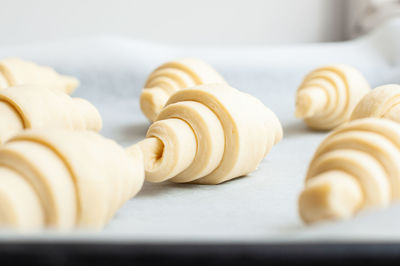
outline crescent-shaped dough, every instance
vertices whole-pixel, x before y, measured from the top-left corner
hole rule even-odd
[[[53,128],[74,129],[78,130],[85,129],[96,131],[101,130],[102,122],[100,115],[95,107],[86,100],[79,98],[73,98],[62,92],[50,89],[44,86],[34,85],[23,85],[4,89],[0,89],[0,118],[4,122],[0,124],[0,142],[4,142],[10,137],[23,129],[36,128]]]
[[[139,148],[131,148],[128,153],[120,146],[113,141],[89,131],[53,130],[27,130],[14,137],[0,148],[0,225],[21,229],[48,227],[56,229],[68,229],[76,227],[93,228],[102,228],[121,206],[141,189],[144,178],[143,157]]]
[[[225,84],[208,84],[180,90],[171,96],[155,122],[150,127],[146,139],[138,144],[143,150],[145,161],[146,179],[153,182],[159,182],[167,180],[175,182],[192,182],[204,184],[217,184],[249,173],[255,170],[261,161],[267,154],[273,145],[280,141],[282,137],[282,127],[277,117],[255,97],[237,90]]]
[[[179,90],[197,85],[212,83],[226,83],[222,77],[208,64],[198,59],[188,58],[184,58],[179,60],[167,62],[159,67],[151,73],[146,82],[140,98],[140,102],[141,110],[150,121],[155,121],[158,115],[171,95],[175,92]]]
[[[350,217],[363,208],[387,206],[391,201],[400,199],[400,141],[400,125],[387,119],[365,118],[350,122],[340,127],[329,135],[319,146],[309,166],[305,187],[299,198],[299,211],[303,220],[308,223],[329,219],[340,219]]]
[[[8,58],[0,61],[0,89],[19,85],[23,85],[32,84],[41,85],[57,90],[70,94],[74,91],[79,84],[79,81],[75,78],[70,76],[60,75],[53,69],[49,67],[44,66],[40,66],[32,62],[26,61],[16,58]]]
[[[400,122],[400,85],[391,84],[389,85],[385,85],[375,88],[371,92],[364,96],[355,108],[351,117],[351,120],[361,119],[362,118],[371,117],[384,118],[392,120],[396,122]]]
[[[297,90],[296,101],[296,116],[300,118],[304,118],[304,122],[311,128],[318,130],[330,130],[348,121],[355,107],[364,95],[370,91],[370,87],[367,81],[359,71],[352,67],[345,65],[333,65],[316,69],[306,76],[302,83]]]

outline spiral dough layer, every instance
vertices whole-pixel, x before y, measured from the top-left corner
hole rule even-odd
[[[151,73],[147,80],[141,95],[140,102],[141,110],[150,121],[155,121],[158,115],[170,97],[173,93],[184,88],[188,88],[197,85],[212,83],[225,83],[224,79],[209,65],[201,60],[190,58],[186,58],[175,61],[167,62],[159,67]]]
[[[299,198],[299,209],[301,217],[305,222],[309,223],[321,220],[347,218],[364,208],[375,207],[386,207],[392,199],[400,200],[400,142],[400,125],[387,119],[365,118],[350,122],[337,129],[324,140],[317,150],[309,167],[306,179],[306,185]]]
[[[112,140],[106,139],[93,132],[85,131],[52,130],[40,131],[26,131],[16,136],[0,148],[0,225],[20,229],[24,229],[48,227],[56,229],[68,229],[76,227],[95,228],[100,228],[104,226],[125,201],[134,196],[140,189],[144,179],[143,158],[140,149],[131,149],[129,154]]]
[[[79,82],[76,78],[59,74],[49,67],[41,66],[31,62],[15,58],[9,58],[0,61],[0,89],[20,85],[41,85],[70,94],[74,91],[79,84]]]
[[[26,85],[24,86],[17,86],[4,89],[0,89],[0,117],[2,121],[0,125],[0,143],[5,141],[10,137],[23,129],[36,128],[50,128],[73,129],[79,130],[84,129],[99,131],[102,125],[102,121],[100,115],[95,107],[86,100],[79,98],[73,98],[62,92],[50,89],[41,85]]]
[[[368,83],[359,71],[349,66],[343,65],[333,65],[316,69],[308,75],[306,77],[298,89],[296,99],[296,116],[300,118],[304,118],[305,123],[311,128],[319,130],[330,130],[348,121],[355,107],[363,96],[369,92],[370,88]]]
[[[369,117],[385,118],[396,122],[400,122],[400,86],[392,84],[378,87],[374,89],[369,93],[363,97],[356,107],[350,119],[353,120]]]
[[[208,84],[181,90],[171,96],[166,105],[148,131],[146,139],[138,144],[143,151],[145,161],[146,179],[153,182],[159,182],[167,180],[175,182],[193,182],[205,184],[217,184],[249,173],[255,170],[274,144],[280,141],[282,137],[282,127],[277,117],[255,97],[241,92],[227,85],[221,84]]]

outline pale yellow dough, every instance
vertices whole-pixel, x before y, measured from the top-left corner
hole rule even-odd
[[[141,110],[150,121],[155,121],[158,115],[170,97],[173,93],[184,88],[188,88],[197,85],[212,83],[226,83],[222,77],[209,65],[201,60],[190,58],[186,58],[168,62],[159,67],[151,73],[146,82],[140,98],[140,102]]]
[[[370,90],[369,84],[360,72],[354,68],[346,65],[333,65],[316,69],[306,76],[302,83],[297,90],[296,101],[296,117],[305,119],[303,120],[310,128],[318,130],[330,130],[348,121],[355,107],[364,95],[366,95]]]
[[[310,223],[330,219],[341,219],[350,217],[363,208],[378,207],[385,207],[393,200],[400,200],[400,125],[387,119],[365,118],[350,122],[340,127],[330,134],[319,146],[309,166],[306,178],[306,185],[299,198],[299,211],[302,218],[306,223]]]
[[[26,61],[16,58],[8,58],[0,61],[0,89],[20,85],[32,84],[36,85],[40,85],[67,93],[69,94],[73,92],[79,84],[79,81],[74,77],[58,74],[53,68],[38,65],[32,62]]]
[[[140,148],[131,148],[128,153],[115,142],[90,131],[76,131],[50,129],[46,130],[27,130],[14,137],[0,148],[0,226],[24,230],[29,229],[47,227],[57,229],[69,229],[77,227],[90,228],[102,228],[125,202],[132,197],[141,189],[144,179],[143,157]]]
[[[0,116],[2,123],[0,123],[0,144],[23,129],[36,128],[34,129],[45,128],[55,128],[80,130],[85,129],[96,131],[100,130],[102,126],[102,121],[100,115],[95,107],[86,100],[78,98],[73,98],[62,92],[50,89],[42,85],[26,85],[0,89]]]
[[[138,144],[143,151],[145,163],[146,179],[152,182],[161,182],[167,180],[174,182],[192,182],[204,184],[217,184],[249,173],[255,170],[261,161],[267,154],[274,144],[280,141],[282,137],[282,127],[277,117],[255,97],[237,90],[225,84],[208,84],[180,90],[172,95],[148,131],[147,138]]]
[[[369,93],[363,97],[354,110],[350,120],[354,120],[362,118],[371,117],[384,118],[392,120],[396,122],[400,122],[400,85],[391,84],[381,86],[374,89]]]

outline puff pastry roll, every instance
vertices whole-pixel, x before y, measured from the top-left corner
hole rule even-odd
[[[140,149],[131,148],[128,153],[115,142],[90,131],[53,130],[28,130],[17,135],[0,147],[0,224],[4,227],[9,227],[19,229],[28,229],[45,227],[56,229],[69,229],[77,227],[90,228],[102,228],[125,202],[136,194],[141,188],[144,180],[143,157]]]
[[[222,77],[209,65],[201,60],[190,58],[185,58],[179,60],[168,62],[159,67],[151,73],[146,82],[141,94],[140,101],[141,110],[150,121],[155,121],[158,115],[171,95],[175,92],[184,88],[192,87],[198,85],[212,83],[226,83]]]
[[[96,108],[86,100],[79,98],[72,98],[66,94],[57,90],[53,90],[41,85],[23,85],[4,89],[0,89],[0,118],[2,122],[0,125],[0,143],[5,141],[10,137],[23,129],[36,128],[44,128],[85,129],[96,131],[100,131],[102,124],[102,120]]]
[[[50,67],[40,66],[32,62],[26,61],[16,58],[8,58],[0,61],[0,89],[20,85],[32,84],[37,85],[41,85],[64,92],[69,94],[73,92],[79,84],[79,81],[73,77],[59,74]]]
[[[296,101],[296,117],[305,119],[303,120],[310,128],[318,130],[330,130],[348,121],[355,107],[364,95],[366,95],[370,90],[369,84],[360,72],[354,68],[346,65],[333,65],[316,69],[306,76],[302,83],[297,90]]]
[[[392,120],[396,122],[400,122],[400,85],[391,84],[378,87],[374,89],[369,93],[363,97],[354,110],[350,120],[354,120],[362,118],[371,117],[384,118]]]
[[[204,184],[217,184],[249,173],[255,170],[261,161],[275,144],[282,139],[282,127],[276,115],[257,99],[250,95],[239,91],[225,84],[207,84],[185,89],[179,90],[172,95],[148,131],[147,138],[138,144],[143,150],[146,174],[146,180],[153,182],[161,182],[167,180],[174,182],[192,182]]]
[[[307,174],[305,187],[299,198],[299,211],[302,218],[306,223],[310,223],[322,220],[335,219],[341,219],[350,217],[359,211],[366,208],[377,208],[387,206],[391,201],[400,199],[400,125],[387,119],[369,118],[364,118],[347,123],[330,134],[319,146],[309,166]]]

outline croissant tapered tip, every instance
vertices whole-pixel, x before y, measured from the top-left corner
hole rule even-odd
[[[83,120],[84,121],[85,129],[92,130],[98,132],[101,130],[102,126],[102,120],[101,116],[99,112],[91,103],[84,99],[80,98],[72,98],[74,102],[75,108],[80,111],[78,112],[80,113]]]
[[[341,171],[330,171],[315,177],[309,181],[299,197],[299,212],[302,219],[305,223],[313,223],[318,221],[344,219],[350,217],[360,208],[363,198],[362,192],[355,178]]]
[[[306,118],[314,116],[315,114],[323,108],[324,100],[323,102],[324,96],[320,91],[316,90],[309,89],[305,89],[301,91],[297,94],[296,101],[296,110],[295,114],[297,118]]]
[[[72,94],[80,84],[80,81],[74,77],[70,76],[62,75],[61,77],[60,75],[60,79],[64,84],[64,89],[67,94]]]
[[[298,118],[304,118],[312,116],[313,114],[311,111],[311,107],[312,103],[311,102],[311,98],[307,95],[309,94],[301,93],[300,93],[297,98],[296,101],[296,107],[295,116]]]
[[[169,95],[163,90],[160,88],[156,87],[154,88],[150,88],[144,89],[140,97],[140,107],[142,111],[151,122],[157,121],[157,117],[168,100],[169,99]]]

